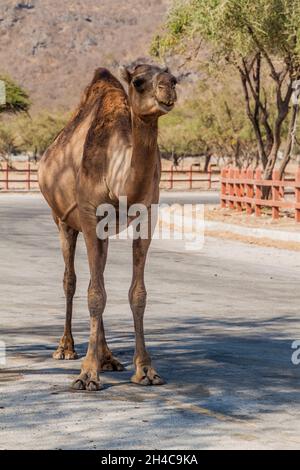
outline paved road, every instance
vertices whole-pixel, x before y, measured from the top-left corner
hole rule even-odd
[[[64,301],[61,284],[63,264],[59,252],[57,234],[48,209],[39,196],[0,196],[1,241],[0,246],[0,340],[7,343],[7,366],[0,370],[0,448],[100,449],[104,448],[193,449],[224,448],[300,448],[300,367],[291,363],[291,341],[300,339],[299,290],[300,258],[296,253],[207,238],[203,251],[198,253],[166,251],[155,246],[150,254],[147,275],[149,302],[146,317],[147,341],[156,365],[168,381],[164,387],[142,388],[128,382],[132,373],[133,335],[132,318],[127,302],[127,291],[130,281],[131,252],[126,241],[115,241],[111,243],[106,276],[108,299],[105,322],[110,345],[127,367],[125,372],[101,374],[105,389],[94,393],[70,391],[69,384],[79,371],[79,361],[55,362],[50,356],[62,331],[64,316]],[[83,357],[88,338],[88,316],[86,304],[88,273],[84,245],[80,239],[77,259],[78,289],[75,301],[74,334],[79,353]]]
[[[170,204],[174,203],[181,204],[218,204],[220,200],[219,192],[215,191],[193,191],[189,192],[179,191],[162,191],[161,193],[160,202]]]

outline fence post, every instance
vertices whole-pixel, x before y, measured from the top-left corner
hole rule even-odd
[[[235,194],[234,184],[231,180],[231,182],[229,182],[229,194],[230,196],[234,196]],[[229,179],[233,180],[234,178],[234,170],[235,169],[231,168],[229,170]],[[233,200],[232,202],[230,199],[229,203],[229,207],[230,209],[234,209],[235,208],[235,204]]]
[[[246,184],[244,180],[245,180],[247,176],[247,172],[245,169],[241,169],[243,170],[240,170],[240,177],[242,180],[241,184],[240,185],[240,190],[241,196],[243,200],[241,204],[242,204],[242,208],[245,208],[246,206],[245,201],[244,203],[244,198],[246,195]]]
[[[169,184],[170,183],[169,189],[173,189],[173,164],[171,167],[170,174]]]
[[[226,184],[227,170],[226,168],[222,168],[221,173],[221,208],[226,208],[226,199],[223,199],[222,196],[226,196]]]
[[[241,198],[242,197],[241,184],[238,182],[236,182],[234,186],[234,190],[235,194],[238,198]],[[241,174],[240,175],[240,171],[237,167],[234,171],[234,177],[237,181],[240,178]],[[236,203],[236,207],[239,212],[243,211],[242,210],[242,201],[240,200],[239,199]]]
[[[262,199],[262,187],[263,186],[259,185],[260,180],[262,180],[262,174],[261,169],[257,169],[255,173],[255,215],[259,217],[260,215],[261,217],[261,205],[259,202],[257,205],[257,200],[260,199]]]
[[[296,184],[295,189],[295,221],[298,223],[300,223],[300,168],[298,168],[296,172],[295,179]]]
[[[6,162],[5,173],[5,189],[8,190],[9,188],[9,166],[8,162]]]
[[[285,188],[284,186],[280,186],[279,189],[279,194],[281,199],[284,199],[285,193]],[[283,180],[284,182],[284,177]]]
[[[212,185],[212,166],[210,163],[208,166],[208,190],[210,190]]]
[[[31,172],[31,165],[29,160],[27,163],[27,189],[30,190],[31,184],[30,186]]]
[[[279,208],[280,207],[276,206],[276,201],[279,201],[280,199],[280,193],[279,188],[281,187],[275,184],[274,186],[274,182],[278,181],[280,178],[279,174],[279,170],[273,170],[272,177],[272,203],[274,203],[274,205],[272,205],[272,218],[274,219],[278,219],[279,217]]]
[[[189,188],[192,189],[193,183],[193,166],[191,163],[189,173]]]
[[[246,197],[250,199],[253,199],[254,193],[254,187],[253,183],[251,184],[247,183],[246,188]],[[252,169],[248,169],[246,172],[246,178],[252,180],[254,179],[254,173]],[[246,205],[246,213],[249,215],[251,215],[253,210],[252,209],[252,204],[251,202],[247,202]]]

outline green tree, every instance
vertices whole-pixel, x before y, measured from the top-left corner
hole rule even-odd
[[[19,148],[18,149],[17,139],[15,134],[11,126],[0,123],[0,157],[4,159],[6,159],[7,156],[18,152]]]
[[[163,118],[160,124],[159,143],[164,155],[177,159],[193,155],[209,157],[213,155],[224,161],[234,162],[235,166],[244,167],[248,162],[247,157],[257,158],[255,140],[251,126],[244,114],[242,97],[236,88],[231,86],[230,75],[223,74],[222,80],[213,74],[209,76],[209,87],[206,81],[200,81],[197,86],[193,87],[192,98],[186,99],[183,103],[179,103],[172,112]]]
[[[294,80],[299,78],[300,72],[299,62],[300,54],[300,0],[181,0],[176,2],[169,15],[163,35],[155,37],[152,46],[152,54],[163,55],[172,49],[184,54],[188,49],[198,50],[203,39],[211,47],[214,61],[221,67],[228,64],[236,70],[240,77],[247,114],[255,133],[260,159],[265,170],[265,177],[270,178],[276,162],[284,131],[285,123],[289,112]],[[295,121],[295,111],[291,120]],[[286,165],[288,158],[282,164]],[[285,157],[289,157],[287,151]],[[281,167],[282,173],[285,167]],[[294,127],[292,122],[290,128]]]
[[[17,113],[20,112],[28,112],[31,103],[29,97],[29,96],[25,90],[14,82],[12,79],[7,76],[0,74],[0,81],[3,81],[5,83],[6,95],[6,103],[0,106],[0,113],[7,112]]]
[[[16,132],[19,137],[20,145],[20,149],[26,152],[31,152],[36,157],[42,155],[58,134],[65,125],[68,117],[64,115],[44,112],[33,117],[25,116],[20,116],[15,123]]]

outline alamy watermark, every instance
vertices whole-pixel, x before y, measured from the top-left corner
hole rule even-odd
[[[6,365],[6,346],[5,342],[0,340],[0,368]]]
[[[176,242],[176,249],[181,249],[191,251],[202,250],[204,243],[204,208],[203,204],[174,204],[170,205],[166,204],[152,204],[149,208],[142,204],[133,204],[128,206],[126,196],[121,196],[117,207],[111,204],[102,204],[98,206],[96,213],[99,219],[97,226],[97,235],[99,239],[104,240],[108,238],[113,238],[122,240],[127,239],[146,239],[151,238],[163,242],[169,241]]]
[[[291,360],[292,364],[295,365],[299,365],[300,363],[300,340],[296,340],[292,342],[291,348],[295,351],[292,353]]]
[[[2,80],[0,80],[0,106],[5,105],[6,103],[6,89],[5,82]]]

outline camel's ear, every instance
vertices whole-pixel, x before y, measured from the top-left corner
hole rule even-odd
[[[122,65],[122,66],[119,67],[119,72],[120,78],[124,80],[126,83],[130,84],[131,80],[132,80],[132,76],[128,68]]]

